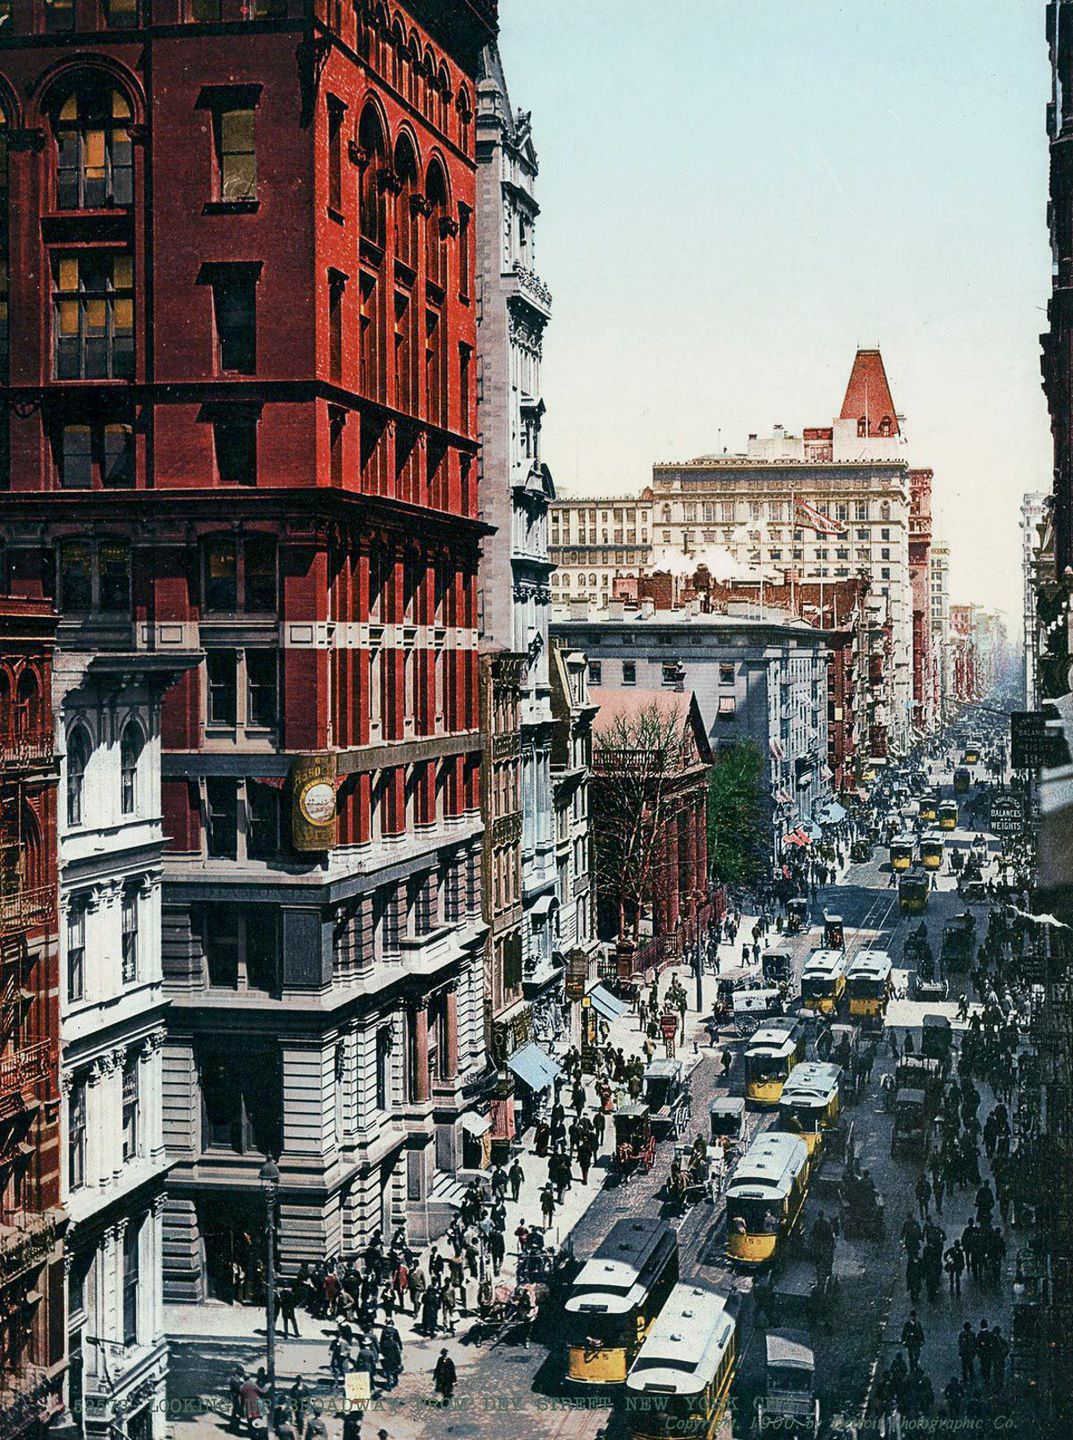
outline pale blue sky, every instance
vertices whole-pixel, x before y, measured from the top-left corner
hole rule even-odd
[[[537,265],[555,295],[545,353],[546,455],[560,488],[577,494],[634,490],[647,481],[652,460],[744,447],[748,432],[828,423],[840,406],[856,344],[880,344],[915,464],[934,466],[940,525],[953,548],[953,598],[1003,604],[1015,619],[1019,609],[1018,505],[1025,489],[1049,489],[1049,435],[1037,361],[1048,288],[1045,107],[1049,87],[1041,0],[573,0],[501,0],[502,50],[513,105],[531,111],[540,160]]]

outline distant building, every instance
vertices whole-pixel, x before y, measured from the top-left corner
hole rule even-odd
[[[932,683],[937,713],[944,722],[950,717],[954,705],[953,660],[951,641],[949,580],[950,549],[946,544],[932,543],[929,559],[930,616],[931,629]]]
[[[575,605],[569,616],[553,618],[552,635],[564,648],[587,655],[590,694],[629,691],[694,695],[714,755],[739,740],[753,740],[761,754],[763,766],[761,803],[765,819],[770,823],[774,858],[780,856],[783,837],[824,809],[831,798],[833,773],[828,764],[828,652],[825,632],[778,612],[762,613],[746,602],[729,604],[724,614],[702,613],[699,609],[659,610],[649,601],[630,613],[620,601],[582,616]]]
[[[1021,505],[1023,664],[1023,690],[1025,707],[1030,710],[1038,708],[1040,702],[1039,683],[1039,644],[1037,610],[1037,590],[1044,577],[1041,573],[1041,533],[1046,526],[1047,497],[1041,493],[1025,494]]]
[[[931,578],[930,555],[932,540],[931,498],[933,473],[930,469],[910,469],[909,565],[912,606],[912,727],[920,734],[929,734],[935,728],[934,691],[932,679],[932,645],[930,584]]]
[[[550,669],[554,722],[551,777],[556,841],[556,880],[559,905],[556,914],[556,948],[568,961],[580,951],[587,957],[590,979],[598,949],[595,927],[595,898],[591,865],[591,767],[593,722],[599,708],[589,694],[587,657],[552,643]]]
[[[721,579],[739,580],[761,572],[777,584],[792,573],[796,580],[819,584],[867,575],[872,605],[882,605],[890,625],[890,654],[882,722],[873,722],[877,755],[907,748],[914,723],[914,597],[910,565],[911,487],[903,418],[896,412],[880,351],[863,348],[856,353],[841,410],[830,426],[807,428],[797,437],[776,426],[771,437],[750,436],[745,454],[709,456],[654,464],[651,484],[637,497],[588,500],[579,497],[557,500],[552,509],[551,556],[560,569],[552,581],[557,602],[607,603],[615,593],[615,580],[649,570],[688,574],[704,563]],[[930,507],[917,515],[916,558],[919,598],[923,601],[926,539],[930,536]],[[922,648],[931,648],[922,617],[918,629]]]

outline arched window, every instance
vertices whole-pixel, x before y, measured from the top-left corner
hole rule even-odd
[[[412,202],[414,198],[418,181],[416,162],[413,149],[407,137],[403,136],[399,140],[395,148],[394,167],[398,187],[395,199],[395,242],[396,258],[408,266],[415,267],[417,259],[416,234],[416,224],[417,216]]]
[[[445,178],[441,166],[434,162],[429,168],[426,180],[426,198],[428,205],[428,213],[426,223],[426,263],[427,279],[442,288],[447,285],[447,242],[445,230],[445,222],[447,218],[447,195]]]
[[[76,726],[68,738],[66,765],[66,788],[67,822],[71,827],[83,824],[86,772],[88,767],[91,749],[88,736],[83,726]]]
[[[67,91],[54,113],[53,124],[57,148],[57,204],[60,209],[104,208],[131,205],[133,200],[133,158],[131,137],[132,111],[128,99],[105,78],[94,74],[82,74]]]
[[[126,815],[133,815],[137,813],[138,805],[138,767],[144,745],[144,738],[140,727],[135,721],[129,721],[123,732],[121,742],[121,814]]]
[[[425,53],[422,76],[424,109],[430,119],[434,119],[437,113],[438,95],[438,85],[435,58],[431,49],[427,49]]]
[[[457,103],[459,118],[459,131],[458,142],[460,147],[463,151],[468,152],[470,141],[470,134],[472,119],[472,108],[467,90],[463,87],[459,92]]]
[[[881,503],[880,517],[882,522],[889,522],[891,517],[891,507],[889,502],[885,501]]]
[[[415,33],[411,38],[407,60],[408,65],[407,88],[408,99],[413,106],[418,107],[421,102],[423,86],[423,70],[420,43]]]
[[[441,66],[438,73],[436,87],[436,123],[443,133],[447,133],[450,97],[450,81],[446,68]]]
[[[15,733],[20,736],[29,736],[36,733],[41,727],[41,690],[37,674],[31,667],[25,667],[19,677],[14,720]]]
[[[401,26],[396,23],[391,36],[391,80],[394,87],[401,95],[404,91],[406,66],[409,58],[405,36]]]
[[[385,149],[383,131],[376,110],[370,105],[363,111],[359,125],[358,143],[365,156],[360,179],[360,229],[363,237],[382,247],[385,241],[384,226],[384,202],[381,181]]]
[[[884,437],[889,437],[892,432],[892,425],[890,417],[884,416],[880,423],[879,430],[880,435]]]

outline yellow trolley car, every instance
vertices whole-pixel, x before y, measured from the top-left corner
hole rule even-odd
[[[582,1266],[564,1307],[567,1351],[566,1378],[569,1383],[584,1386],[624,1385],[630,1367],[641,1348],[654,1321],[679,1277],[677,1235],[670,1225],[656,1217],[618,1220],[591,1259]]]
[[[917,866],[900,877],[898,889],[901,913],[919,915],[924,913],[927,908],[930,889],[930,878],[927,872]]]
[[[850,964],[846,984],[849,1014],[855,1020],[865,1025],[882,1025],[892,991],[892,961],[887,951],[869,949],[859,951]]]
[[[834,1014],[838,1009],[845,991],[846,977],[846,955],[844,950],[820,949],[812,952],[803,965],[801,980],[801,994],[804,1007],[827,1014]]]
[[[890,861],[892,869],[900,872],[909,869],[913,862],[915,839],[911,833],[903,833],[892,838],[890,845]]]
[[[783,1088],[778,1107],[776,1123],[780,1131],[798,1135],[805,1142],[811,1162],[815,1163],[821,1155],[825,1134],[836,1128],[841,1110],[841,1067],[833,1063],[810,1061],[797,1066]]]
[[[958,803],[954,800],[940,802],[938,810],[938,822],[940,830],[950,831],[956,829],[958,823],[959,813]]]
[[[935,871],[942,869],[945,845],[942,835],[937,831],[929,831],[922,838],[920,846],[921,863],[926,870]]]
[[[688,1437],[692,1440],[714,1440],[727,1412],[729,1393],[737,1368],[736,1325],[724,1295],[701,1285],[680,1283],[674,1287],[627,1376],[625,1392],[625,1408],[628,1431],[635,1440],[671,1440],[675,1437]]]
[[[795,1135],[769,1131],[758,1136],[735,1170],[726,1193],[727,1229],[727,1253],[731,1261],[750,1266],[767,1264],[775,1258],[797,1223],[806,1197],[809,1174],[808,1150],[804,1140]]]
[[[919,806],[919,812],[922,819],[928,822],[935,822],[937,818],[938,802],[937,796],[929,795],[925,795],[920,799]]]
[[[792,1019],[780,1017],[765,1022],[751,1037],[745,1052],[745,1095],[747,1100],[756,1106],[771,1107],[777,1104],[787,1077],[805,1055],[805,1036],[803,1027]]]

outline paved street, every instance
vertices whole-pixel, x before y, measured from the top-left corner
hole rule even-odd
[[[557,1313],[543,1314],[528,1349],[508,1337],[496,1343],[476,1339],[473,1317],[462,1317],[455,1335],[431,1340],[416,1333],[409,1317],[401,1321],[407,1367],[396,1393],[375,1396],[365,1425],[384,1426],[393,1440],[507,1433],[504,1414],[526,1418],[548,1436],[583,1437],[619,1423],[600,1397],[580,1402],[563,1394]],[[899,1234],[906,1215],[914,1209],[919,1160],[890,1157],[891,1118],[881,1100],[881,1080],[895,1064],[885,1037],[869,1087],[846,1112],[861,1166],[869,1169],[885,1202],[886,1226],[882,1239],[839,1239],[834,1264],[834,1301],[813,1327],[819,1394],[827,1417],[859,1418],[879,1370],[894,1358],[909,1308]],[[226,1427],[226,1413],[196,1418],[189,1412],[202,1400],[223,1405],[228,1367],[236,1359],[254,1369],[263,1357],[263,1317],[248,1308],[204,1307],[195,1311],[172,1307],[171,1397],[188,1411],[172,1417],[176,1440],[193,1440]],[[941,1005],[918,1005],[903,996],[911,966],[904,957],[904,940],[919,920],[901,915],[884,846],[865,864],[850,865],[838,881],[814,894],[811,917],[819,922],[825,909],[843,914],[849,954],[866,947],[888,948],[895,963],[896,997],[889,1008],[887,1033],[919,1026],[923,1011],[942,1010],[958,1028],[956,997]],[[671,1220],[678,1227],[682,1275],[741,1290],[740,1365],[735,1394],[736,1433],[746,1431],[763,1373],[763,1345],[749,1278],[735,1274],[724,1260],[724,1206],[703,1202]],[[579,1261],[591,1255],[617,1218],[668,1212],[661,1194],[674,1146],[663,1142],[652,1170],[620,1185],[611,1178],[606,1145],[585,1187],[576,1179],[556,1220],[556,1240],[568,1233]],[[1001,1284],[989,1289],[967,1278],[960,1299],[949,1298],[945,1285],[933,1303],[923,1297],[919,1312],[925,1335],[923,1362],[937,1395],[958,1368],[955,1335],[964,1318],[1009,1327],[1008,1295],[1017,1244],[1011,1243]],[[687,1015],[687,1039],[680,1052],[689,1065],[695,1134],[714,1095],[742,1092],[741,1063],[736,1061],[726,1086],[718,1059],[724,1043],[739,1053],[743,1042],[728,1031],[713,1051],[702,1023],[715,998],[716,976],[704,979],[704,1010]],[[340,1402],[326,1363],[330,1325],[305,1318],[302,1339],[279,1342],[280,1389],[301,1372],[331,1413]],[[942,874],[925,914],[929,940],[938,954],[943,923],[963,909],[952,875]],[[443,1344],[459,1367],[458,1392],[449,1416],[431,1404],[431,1368]],[[525,1159],[526,1181],[519,1205],[508,1204],[508,1238],[521,1218],[535,1219],[546,1164],[531,1154]],[[969,1218],[972,1195],[967,1191],[948,1198],[940,1222],[950,1243]],[[839,1208],[821,1174],[806,1205],[804,1231],[822,1210],[833,1216]],[[635,1052],[641,1037],[632,1013],[615,1022],[611,1041]],[[815,925],[793,941],[797,969],[822,932]],[[722,946],[723,969],[740,965],[740,947]],[[746,1117],[750,1136],[771,1120],[752,1112]],[[952,845],[968,846],[971,832],[960,830],[948,837]],[[694,1002],[694,982],[681,970],[690,1000]],[[503,1278],[513,1274],[513,1256],[508,1256]],[[985,1092],[981,1114],[986,1114],[993,1098]]]

